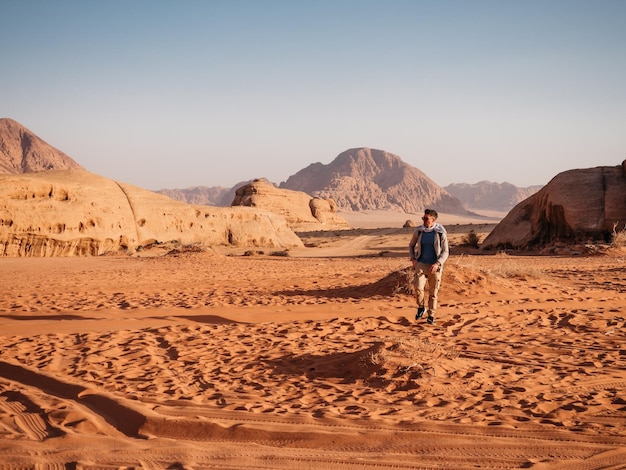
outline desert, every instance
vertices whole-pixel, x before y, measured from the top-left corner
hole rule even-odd
[[[626,0],[474,1],[445,0],[335,1],[153,1],[0,1],[0,338],[0,470],[626,470],[626,87]]]
[[[624,468],[626,457],[626,419],[624,351],[625,255],[620,249],[599,255],[544,256],[502,252],[482,253],[463,246],[461,240],[470,229],[485,237],[494,224],[455,224],[449,219],[452,253],[445,270],[437,324],[414,321],[415,303],[408,284],[410,273],[406,247],[412,228],[384,227],[360,214],[361,228],[299,234],[305,246],[279,252],[228,248],[202,249],[195,247],[147,250],[130,256],[0,258],[2,344],[0,362],[0,451],[3,469],[49,468],[105,469],[312,468]]]
[[[231,207],[185,201],[93,174],[13,120],[0,120],[0,256],[0,469],[260,469],[453,468],[609,469],[626,467],[626,372],[623,349],[626,296],[624,206],[626,164],[562,172],[543,187],[524,190],[505,185],[462,186],[474,202],[499,200],[475,212],[398,156],[379,150],[358,147],[342,153],[329,165],[315,164],[289,179],[291,188],[282,188],[261,177],[221,192],[205,188],[194,193],[231,195]],[[417,319],[408,243],[425,207],[441,207],[439,220],[447,229],[451,255],[445,265],[436,324]]]

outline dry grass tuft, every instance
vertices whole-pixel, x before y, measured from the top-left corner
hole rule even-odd
[[[364,367],[374,367],[377,371],[377,375],[371,380],[379,381],[385,386],[393,383],[402,388],[418,388],[417,380],[423,380],[437,375],[437,369],[441,366],[443,361],[449,361],[454,360],[459,356],[460,352],[456,347],[448,348],[441,344],[432,342],[427,338],[422,338],[415,336],[404,336],[388,338],[380,349],[369,353],[364,359]]]
[[[626,248],[626,225],[620,230],[617,229],[618,224],[616,222],[613,227],[612,235],[611,240],[611,248]]]
[[[458,293],[467,294],[475,293],[487,288],[492,284],[506,284],[510,281],[526,281],[542,279],[546,276],[541,269],[505,253],[499,253],[493,256],[499,259],[497,263],[489,263],[487,267],[481,263],[481,257],[475,257],[463,255],[450,257],[445,265],[443,275],[443,288],[453,290]],[[411,266],[393,268],[386,277],[373,284],[367,286],[367,294],[392,296],[397,295],[414,295],[415,269]]]
[[[503,252],[495,255],[500,261],[495,267],[485,268],[478,265],[476,258],[469,258],[461,256],[453,260],[451,264],[460,271],[468,273],[468,278],[476,281],[500,279],[511,279],[524,280],[539,279],[544,277],[544,272],[538,268],[519,261]]]

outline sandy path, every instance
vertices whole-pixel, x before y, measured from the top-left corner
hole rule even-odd
[[[153,258],[0,259],[0,456],[3,469],[34,468],[462,468],[623,468],[626,461],[626,354],[624,350],[626,287],[623,257],[572,258],[499,256],[452,256],[447,266],[437,324],[415,323],[413,299],[404,289],[406,260],[400,256],[404,234],[384,233],[329,241],[324,257],[223,256],[205,252]],[[377,253],[385,245],[385,256],[335,257],[340,250],[346,254]]]

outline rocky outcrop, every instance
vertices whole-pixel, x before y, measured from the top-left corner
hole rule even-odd
[[[496,183],[488,181],[483,181],[473,184],[461,183],[451,184],[443,188],[453,196],[460,200],[464,207],[469,210],[488,210],[508,212],[520,202],[526,199],[540,190],[543,186],[532,186],[523,188],[515,186],[507,182],[501,183]]]
[[[63,152],[49,145],[21,124],[11,119],[4,118],[0,120],[0,174],[18,174],[51,170],[82,170],[84,168]]]
[[[337,204],[331,199],[324,199],[311,196],[303,192],[277,188],[265,179],[258,179],[237,189],[235,197],[232,203],[233,206],[244,206],[261,208],[281,215],[285,218],[289,227],[296,231],[306,231],[339,228],[347,228],[348,224],[342,217],[337,214]]]
[[[280,185],[281,188],[304,192],[321,198],[334,200],[342,210],[392,210],[410,213],[420,213],[426,208],[432,208],[442,212],[458,214],[467,214],[461,202],[436,184],[421,171],[405,163],[397,156],[381,150],[365,148],[357,148],[345,151],[336,157],[334,161],[327,165],[315,163],[293,175]]]
[[[20,175],[0,175],[0,256],[58,256],[99,255],[107,253],[134,253],[140,246],[176,240],[182,244],[197,244],[205,246],[270,247],[276,248],[301,247],[303,243],[288,226],[284,218],[272,212],[246,207],[224,208],[188,205],[137,187],[107,179],[84,171],[47,171]]]
[[[621,230],[626,222],[626,159],[620,166],[570,170],[559,174],[537,193],[515,206],[484,240],[482,244],[482,249],[503,248],[539,248],[556,242],[575,243],[590,241],[606,240],[616,225]]]

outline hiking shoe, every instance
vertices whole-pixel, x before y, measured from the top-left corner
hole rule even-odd
[[[417,320],[422,318],[425,312],[425,308],[423,307],[418,307],[417,312],[415,316],[416,321]]]
[[[427,319],[427,323],[432,324],[436,323],[435,322],[435,318],[432,316],[428,316]]]

